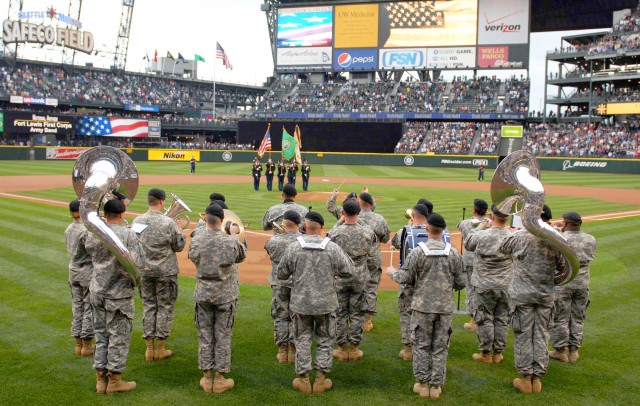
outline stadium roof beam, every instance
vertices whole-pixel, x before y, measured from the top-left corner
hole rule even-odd
[[[82,0],[69,0],[68,16],[75,19],[79,21],[81,13],[82,5]],[[62,53],[62,63],[73,66],[75,61],[76,51],[68,47],[64,47]],[[64,24],[59,20],[58,24]]]
[[[135,0],[122,0],[122,8],[120,24],[118,30],[118,35],[114,58],[113,69],[124,71],[126,66],[128,49],[128,45]]]
[[[272,54],[274,69],[276,65],[276,33],[277,9],[276,5],[281,2],[277,0],[264,0],[264,4],[261,5],[261,11],[265,11],[266,15],[269,35],[270,39],[270,43],[272,46]]]

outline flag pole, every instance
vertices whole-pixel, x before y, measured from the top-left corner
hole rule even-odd
[[[215,121],[216,117],[216,81],[216,62],[215,62],[217,58],[217,51],[216,49],[216,54],[214,59],[213,68],[213,86],[212,107],[212,112],[213,118]],[[216,42],[216,47],[217,45],[217,40]]]

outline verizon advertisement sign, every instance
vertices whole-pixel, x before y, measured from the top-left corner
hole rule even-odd
[[[529,16],[530,4],[529,0],[479,0],[478,29],[478,45],[503,44],[527,44],[529,37]]]
[[[46,160],[75,160],[87,149],[75,148],[67,148],[48,147],[46,150]]]

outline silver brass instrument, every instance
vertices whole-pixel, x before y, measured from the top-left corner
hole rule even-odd
[[[106,196],[113,195],[112,191],[124,194],[127,198],[127,204],[133,200],[137,192],[139,182],[137,169],[130,157],[120,150],[109,146],[100,146],[86,150],[77,160],[74,166],[72,176],[72,183],[75,191],[80,200],[80,216],[87,229],[95,235],[109,250],[117,259],[127,272],[125,276],[135,285],[140,285],[140,275],[132,256],[127,248],[100,216],[101,203]]]
[[[165,215],[174,219],[180,228],[184,229],[183,230],[188,228],[190,223],[190,218],[184,213],[185,211],[192,212],[186,203],[178,197],[175,193],[171,193],[174,200],[170,207],[165,210]],[[184,226],[179,224],[184,221]]]
[[[540,215],[543,208],[545,197],[544,187],[540,181],[540,171],[538,163],[534,155],[524,150],[520,150],[512,153],[501,162],[496,169],[491,182],[491,197],[498,210],[505,214],[511,213],[515,203],[522,205],[520,213],[524,227],[532,234],[546,241],[557,249],[563,256],[569,265],[568,270],[555,275],[554,280],[557,285],[564,285],[576,277],[580,268],[580,264],[575,252],[564,235],[550,225],[541,220]]]

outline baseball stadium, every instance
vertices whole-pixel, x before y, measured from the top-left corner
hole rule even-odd
[[[94,2],[7,0],[0,65],[0,365],[2,404],[237,404],[453,404],[599,405],[640,403],[636,349],[640,287],[640,230],[640,5],[637,0],[588,1],[496,0],[378,1],[370,0],[241,0],[237,10],[219,2],[185,1],[185,7],[222,15],[232,23],[251,13],[264,24],[258,32],[269,73],[254,85],[231,80],[243,53],[252,53],[204,25],[204,38],[184,38],[211,53],[181,53],[153,41],[169,23],[154,18],[176,12],[177,4],[131,0],[100,6],[116,20],[106,24]],[[149,49],[139,56],[135,35],[143,35]]]

